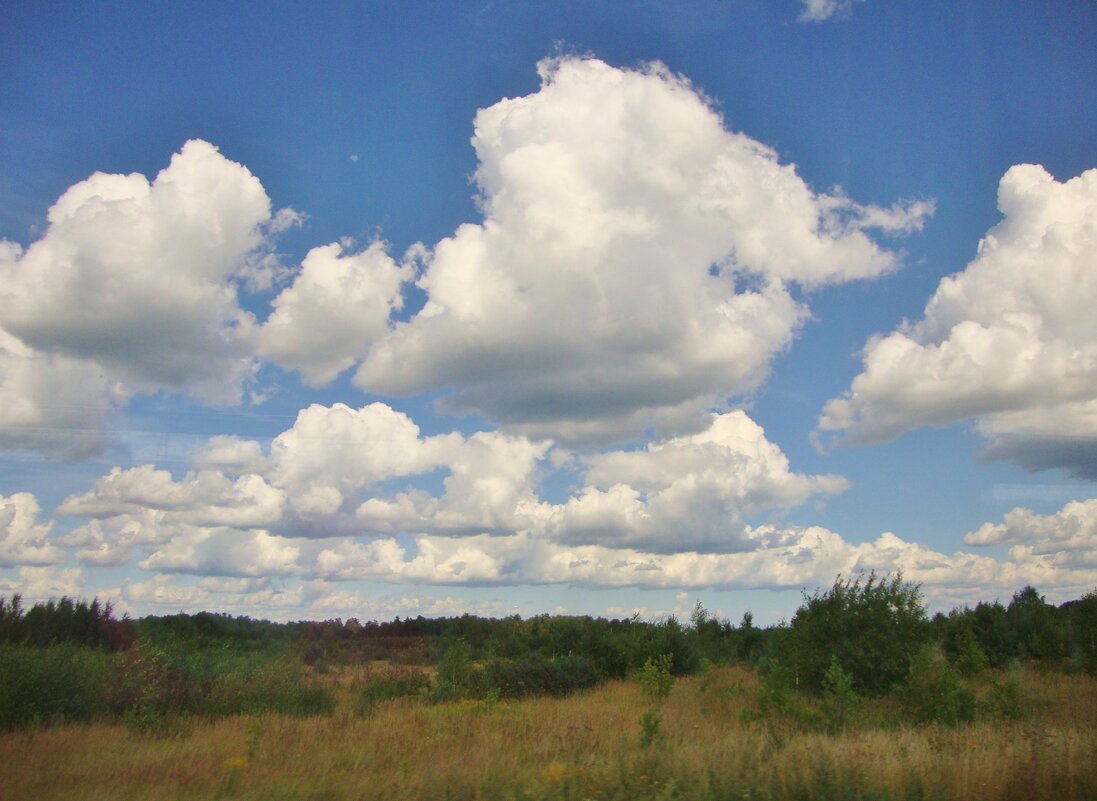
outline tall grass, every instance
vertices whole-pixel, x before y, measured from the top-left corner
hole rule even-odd
[[[237,716],[197,723],[188,738],[156,739],[135,736],[119,725],[66,726],[34,733],[0,735],[0,798],[85,801],[104,799],[306,799],[332,801],[382,799],[630,799],[920,799],[1065,801],[1097,797],[1097,681],[1089,677],[1025,672],[1017,677],[1025,714],[1022,719],[988,718],[952,726],[906,724],[895,700],[871,700],[836,734],[821,728],[790,728],[784,738],[773,738],[764,719],[744,721],[743,710],[757,710],[758,676],[745,668],[720,668],[679,681],[661,705],[661,736],[651,748],[640,746],[640,720],[651,702],[637,681],[616,681],[566,697],[433,704],[419,696],[380,701],[367,718],[354,714],[352,697],[332,715],[299,719],[282,715]],[[982,699],[1003,676],[997,675],[973,690]]]

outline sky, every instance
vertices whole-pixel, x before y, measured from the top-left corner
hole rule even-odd
[[[1097,589],[1097,3],[1087,1],[753,0],[634,2],[20,3],[0,0],[0,594],[36,599],[97,596],[132,616],[210,610],[279,620],[458,615],[688,616],[695,603],[736,622],[748,610],[765,625],[790,619],[805,593],[873,570],[919,583],[930,611],[1009,597],[1030,584],[1055,604]]]

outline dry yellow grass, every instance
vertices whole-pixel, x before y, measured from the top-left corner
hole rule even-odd
[[[742,724],[739,710],[752,706],[758,682],[748,670],[731,668],[681,681],[662,707],[661,739],[651,748],[640,747],[640,719],[649,702],[634,682],[614,682],[592,692],[563,699],[487,704],[480,702],[434,705],[404,699],[381,705],[372,717],[359,720],[343,709],[330,717],[301,720],[272,716],[195,723],[184,736],[159,740],[132,735],[121,725],[75,726],[0,736],[0,799],[81,801],[168,799],[306,799],[332,801],[367,799],[639,799],[932,798],[988,801],[1020,799],[1070,800],[1097,797],[1097,682],[1086,677],[1027,674],[1023,682],[1033,719],[1015,723],[983,723],[957,728],[867,728],[838,735],[772,732],[765,724]]]

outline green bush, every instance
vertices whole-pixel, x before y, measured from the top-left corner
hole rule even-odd
[[[824,677],[822,711],[825,728],[832,733],[842,731],[850,725],[860,706],[860,699],[853,688],[852,677],[841,668],[836,657],[832,661]]]
[[[677,676],[690,675],[699,670],[701,657],[695,631],[684,627],[673,617],[669,617],[657,623],[637,626],[631,646],[629,665],[632,670],[641,667],[650,659],[670,654],[671,659],[670,672]]]
[[[327,714],[334,710],[335,701],[330,692],[306,676],[302,663],[288,658],[284,658],[267,665],[253,673],[232,673],[217,678],[199,703],[197,711],[214,716],[272,713],[303,717]]]
[[[1066,642],[1065,629],[1058,617],[1056,607],[1046,603],[1043,597],[1030,585],[1015,593],[1006,611],[1006,617],[1017,645],[1017,655],[1022,658],[1044,660],[1050,662],[1058,662],[1065,654]]]
[[[972,629],[964,626],[958,633],[956,639],[956,652],[954,661],[959,672],[965,677],[974,677],[982,674],[989,666],[989,660],[979,643]]]
[[[463,640],[458,640],[443,651],[439,660],[437,668],[438,672],[436,685],[432,693],[433,700],[440,701],[456,700],[469,694],[473,678],[473,669],[470,646]]]
[[[373,713],[380,702],[402,697],[416,697],[430,690],[430,679],[423,671],[410,668],[390,668],[383,673],[371,676],[359,692],[355,702],[355,713],[361,716],[367,716]]]
[[[993,718],[1008,720],[1022,720],[1025,716],[1020,683],[1012,676],[1002,681],[995,681],[991,684],[989,692],[983,702],[982,707],[986,714]]]
[[[803,696],[795,690],[795,677],[788,667],[778,661],[764,657],[759,663],[760,688],[755,709],[743,708],[739,716],[743,723],[761,723],[770,741],[774,746],[783,747],[793,735],[800,731],[818,729],[820,722],[818,713],[807,704]]]
[[[603,681],[603,677],[596,664],[590,659],[579,656],[561,656],[554,659],[536,655],[531,655],[515,660],[493,660],[485,665],[477,677],[478,694],[483,695],[494,690],[500,698],[518,698],[548,695],[553,696],[563,696],[575,691],[595,686]]]
[[[113,657],[103,651],[67,644],[47,648],[7,645],[0,646],[0,729],[9,729],[33,725],[89,720],[103,709],[103,687],[111,671]]]
[[[1067,604],[1071,652],[1077,665],[1089,675],[1097,676],[1097,591],[1088,593],[1073,603]]]
[[[901,574],[881,580],[871,573],[867,579],[843,580],[840,576],[829,591],[805,597],[781,643],[781,660],[796,672],[799,687],[816,694],[823,692],[825,676],[834,658],[851,679],[853,687],[858,693],[870,696],[883,696],[907,677],[913,657],[929,639],[929,629],[918,586],[902,580]]]
[[[641,732],[640,741],[641,747],[645,748],[649,747],[661,736],[660,732],[662,719],[659,711],[653,708],[645,711],[641,719]]]
[[[950,726],[973,721],[977,705],[975,696],[963,683],[959,674],[946,660],[939,658],[933,648],[925,647],[913,660],[907,680],[901,694],[905,710],[916,721],[922,723],[933,723]]]
[[[654,701],[660,701],[669,696],[674,684],[674,677],[671,672],[673,662],[671,654],[664,654],[657,657],[649,658],[640,670],[636,672],[635,677],[641,684],[646,695]]]

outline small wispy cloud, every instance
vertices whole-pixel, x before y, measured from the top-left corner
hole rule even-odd
[[[841,18],[851,15],[854,4],[858,2],[864,2],[864,0],[803,0],[803,10],[798,19],[802,22],[823,22],[836,17]]]

